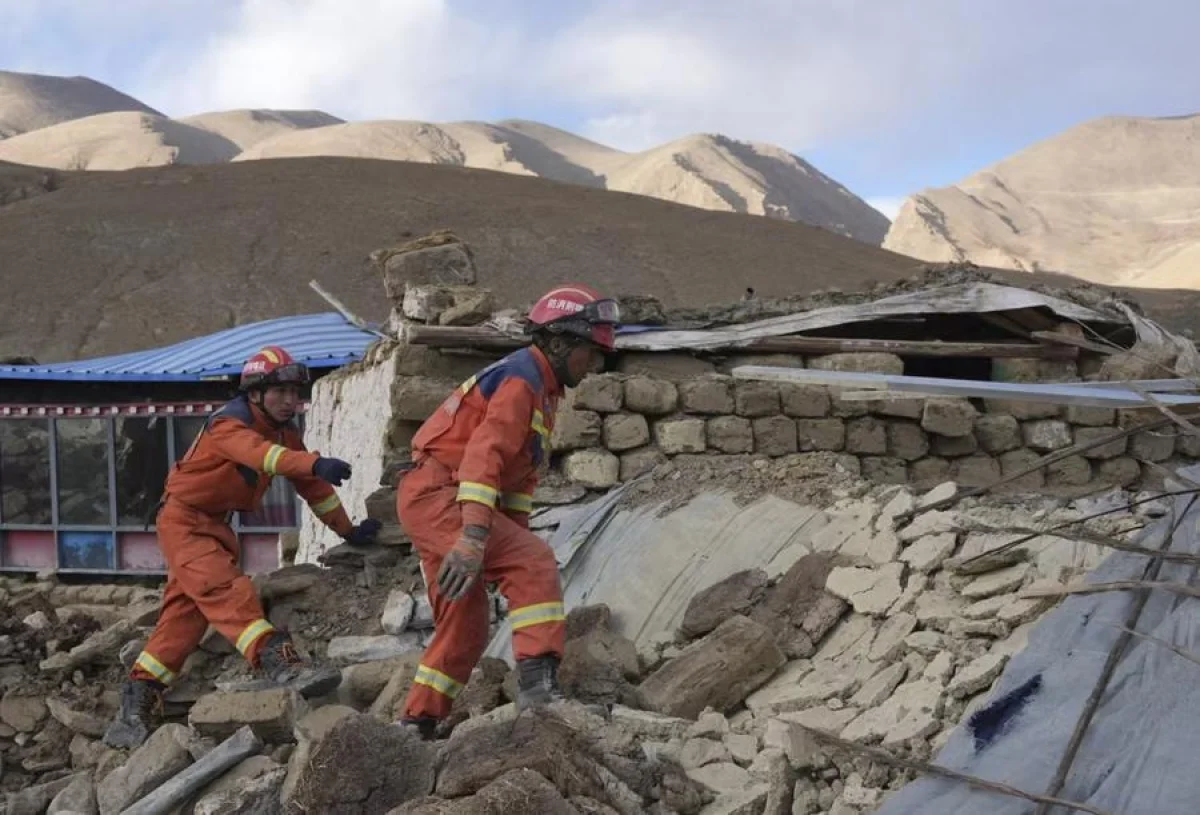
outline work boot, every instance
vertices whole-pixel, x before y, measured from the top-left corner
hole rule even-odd
[[[143,679],[128,679],[122,688],[120,709],[104,734],[103,743],[109,747],[121,749],[133,749],[144,743],[150,734],[162,722],[164,685],[156,681]]]
[[[560,659],[553,655],[545,655],[517,661],[518,677],[518,691],[516,703],[519,711],[542,706],[565,700],[556,677]]]
[[[268,635],[258,654],[259,668],[272,684],[297,691],[302,697],[309,698],[323,696],[337,688],[341,681],[341,672],[337,668],[317,666],[298,654],[290,635],[284,632],[277,631]]]
[[[435,739],[438,720],[431,717],[404,717],[399,723],[404,727],[413,728],[419,735],[423,741],[431,741]]]

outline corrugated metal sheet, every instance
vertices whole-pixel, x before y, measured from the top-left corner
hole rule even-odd
[[[274,344],[286,348],[296,359],[316,368],[338,367],[361,358],[369,345],[379,337],[348,323],[340,314],[331,312],[282,318],[237,327],[163,348],[88,360],[35,365],[0,365],[0,379],[31,380],[147,382],[200,381],[239,373],[245,360],[264,346]]]

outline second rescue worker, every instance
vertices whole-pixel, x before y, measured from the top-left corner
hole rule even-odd
[[[169,571],[158,620],[123,689],[120,711],[105,735],[106,745],[130,749],[142,743],[157,724],[164,690],[176,678],[188,656],[197,648],[210,625],[228,640],[270,683],[290,687],[307,697],[328,693],[340,683],[340,671],[314,666],[298,654],[288,633],[277,630],[266,618],[256,589],[239,566],[240,544],[230,522],[233,512],[257,512],[274,476],[287,477],[320,520],[350,544],[371,543],[380,525],[371,519],[353,527],[334,489],[352,474],[348,463],[307,451],[293,420],[302,388],[310,383],[308,368],[277,346],[266,347],[245,362],[240,381],[241,394],[214,414],[169,475],[156,523],[159,544]]]
[[[527,529],[533,493],[549,453],[549,441],[562,388],[576,386],[587,374],[601,369],[605,352],[613,350],[619,315],[617,303],[580,284],[552,289],[535,304],[528,318],[534,344],[502,359],[464,382],[421,427],[412,443],[415,468],[402,479],[397,499],[399,519],[418,550],[435,617],[435,634],[420,662],[404,709],[403,720],[431,739],[487,647],[490,617],[485,583],[496,583],[509,602],[509,617],[518,672],[518,707],[526,708],[561,698],[556,675],[565,639],[565,613],[555,554],[547,543]]]

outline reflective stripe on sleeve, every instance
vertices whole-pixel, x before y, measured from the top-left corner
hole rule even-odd
[[[494,508],[498,498],[498,491],[488,485],[476,482],[469,482],[465,481],[460,483],[457,495],[458,502],[476,502]]]
[[[270,475],[275,475],[278,462],[282,455],[287,451],[286,447],[279,445],[272,445],[264,457],[263,468],[266,473]]]
[[[341,503],[338,495],[334,494],[326,498],[310,505],[311,510],[318,516],[324,515],[340,507]]]

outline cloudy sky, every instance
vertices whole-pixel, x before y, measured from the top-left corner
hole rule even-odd
[[[638,149],[696,132],[717,132],[740,139],[774,142],[806,158],[885,211],[920,188],[948,184],[1032,143],[1092,117],[1111,114],[1170,115],[1200,112],[1199,4],[1193,0],[741,0],[360,0],[0,0],[0,69],[87,76],[110,84],[171,116],[238,107],[318,108],[347,119],[395,118],[437,120],[523,118],[543,121],[623,149]]]

